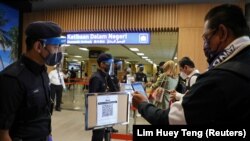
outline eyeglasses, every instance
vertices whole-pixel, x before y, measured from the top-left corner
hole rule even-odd
[[[209,30],[211,31],[206,34],[205,32],[202,36],[203,40],[206,41],[204,40],[208,40],[213,36],[214,36],[217,30],[215,29],[211,30]],[[210,35],[210,36],[209,37],[209,35]]]

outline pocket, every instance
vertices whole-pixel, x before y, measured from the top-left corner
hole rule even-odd
[[[40,87],[36,88],[33,89],[29,90],[28,89],[27,96],[27,106],[30,107],[43,107],[46,103],[45,94],[42,88]]]

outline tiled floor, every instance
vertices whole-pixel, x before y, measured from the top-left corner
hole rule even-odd
[[[75,91],[72,90],[64,92],[63,97],[62,111],[60,112],[54,111],[53,115],[52,116],[52,131],[53,141],[91,141],[92,131],[87,131],[85,130],[85,126],[84,119],[85,121],[84,108],[84,95],[87,91],[83,91],[80,86],[76,87],[75,86]],[[132,126],[134,122],[134,120],[131,112],[130,124],[128,125],[115,125],[114,128],[118,129],[120,134],[121,133],[127,133],[127,126],[129,126],[129,132],[133,131],[132,130]],[[142,117],[137,117],[136,120],[136,124],[148,124],[147,120],[146,122]],[[117,141],[113,139],[112,139],[112,141]]]

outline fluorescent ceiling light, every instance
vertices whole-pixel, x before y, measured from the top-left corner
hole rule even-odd
[[[78,58],[82,58],[82,56],[75,55],[74,57]]]
[[[142,56],[145,54],[143,53],[137,53],[137,55]]]
[[[88,51],[88,49],[86,48],[79,48],[79,50]]]
[[[74,61],[78,62],[78,60],[76,59],[72,59],[72,61]]]
[[[65,53],[61,53],[64,55],[68,55],[68,53],[64,52]]]
[[[135,52],[140,50],[137,48],[128,48],[132,51],[136,51]]]
[[[69,44],[63,44],[61,46],[63,47],[67,47],[71,45]]]
[[[149,58],[146,56],[141,57],[144,59],[145,59]]]

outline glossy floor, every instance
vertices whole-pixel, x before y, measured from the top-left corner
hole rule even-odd
[[[52,131],[53,141],[89,141],[91,140],[92,132],[91,130],[86,131],[85,129],[85,125],[84,120],[85,120],[84,101],[84,95],[87,91],[78,86],[76,86],[74,90],[69,90],[65,92],[64,91],[63,98],[62,110],[61,112],[55,111],[54,112],[52,116]],[[114,128],[119,130],[119,133],[124,133],[122,134],[131,133],[132,131],[132,125],[135,124],[147,124],[149,123],[137,114],[136,115],[136,122],[133,117],[133,112],[131,112],[130,117],[130,124],[128,125],[115,125]],[[117,141],[114,139],[112,139],[112,141]]]

